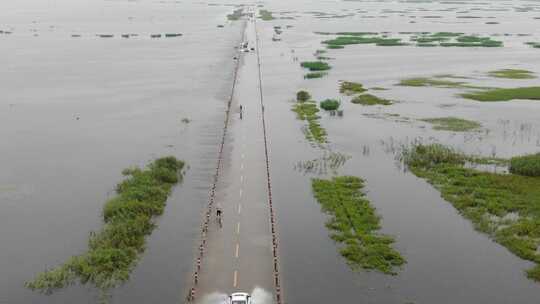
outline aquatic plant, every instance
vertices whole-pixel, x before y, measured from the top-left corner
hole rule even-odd
[[[321,78],[328,74],[327,73],[321,72],[311,72],[304,75],[305,80],[306,79],[310,79]]]
[[[536,176],[532,177],[514,174],[500,174],[477,170],[463,166],[470,161],[474,162],[477,158],[468,156],[447,147],[438,144],[426,145],[419,144],[406,149],[403,153],[402,159],[411,171],[417,176],[425,179],[441,192],[442,197],[449,202],[465,217],[471,221],[476,229],[487,234],[494,240],[521,258],[536,263],[534,267],[526,271],[527,277],[540,282],[540,253],[537,249],[540,245],[540,177]],[[525,157],[524,166],[528,168],[536,156],[529,158]],[[516,158],[517,163],[523,160]]]
[[[509,171],[512,173],[520,175],[540,177],[540,153],[536,153],[538,154],[533,154],[515,157],[511,158],[510,162]]]
[[[306,62],[301,62],[301,66],[310,70],[311,71],[323,71],[331,69],[331,67],[328,63],[320,61],[304,61]]]
[[[488,75],[498,78],[517,79],[531,79],[535,78],[534,73],[530,71],[521,69],[500,69],[502,70],[497,70],[488,72]]]
[[[325,226],[331,231],[331,238],[341,245],[340,253],[353,269],[374,269],[387,274],[396,274],[395,268],[405,264],[405,259],[391,246],[394,241],[392,237],[378,233],[381,220],[363,192],[364,181],[358,177],[350,176],[340,176],[329,179],[312,179],[312,187],[315,197],[324,211],[331,216]]]
[[[351,99],[352,104],[373,105],[391,105],[392,103],[390,100],[384,99],[371,94],[361,94]]]
[[[362,84],[354,82],[346,81],[341,81],[340,84],[340,93],[347,95],[351,95],[364,92],[368,90],[364,88]]]
[[[40,292],[49,293],[79,281],[83,284],[90,283],[101,289],[106,289],[114,287],[128,280],[131,271],[135,266],[138,258],[145,248],[145,237],[150,234],[155,227],[154,217],[163,214],[167,198],[174,184],[178,183],[182,177],[181,172],[185,163],[171,156],[157,159],[148,165],[145,169],[133,168],[127,169],[122,172],[127,178],[116,186],[117,196],[109,200],[104,206],[103,213],[105,225],[99,232],[91,232],[87,252],[69,259],[62,265],[38,274],[33,280],[25,283],[26,287]]]
[[[521,87],[517,88],[498,88],[469,93],[465,93],[461,94],[462,97],[473,100],[485,102],[506,101],[514,100],[518,99],[529,100],[540,100],[540,87]]]
[[[337,110],[338,109],[340,105],[340,101],[335,99],[327,99],[325,100],[320,102],[320,108],[329,111]]]
[[[419,119],[422,121],[427,122],[433,125],[433,129],[438,130],[444,130],[458,132],[470,131],[481,127],[481,124],[475,121],[467,120],[461,118],[451,117],[442,117],[440,118],[431,118]]]

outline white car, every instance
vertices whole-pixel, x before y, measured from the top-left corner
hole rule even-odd
[[[252,304],[251,300],[251,296],[247,293],[239,292],[235,293],[234,293],[229,296],[230,304]]]

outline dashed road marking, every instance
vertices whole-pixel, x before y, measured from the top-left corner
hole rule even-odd
[[[236,230],[236,234],[240,234],[240,222],[238,222],[237,225]]]
[[[236,270],[235,269],[233,276],[233,287],[235,287],[236,289],[237,285],[238,275],[238,271]]]
[[[240,203],[238,206],[238,214],[242,213],[241,212],[241,208],[242,210],[241,205]]]
[[[240,168],[242,171],[244,169],[244,165],[245,164],[241,163]]]
[[[240,182],[242,183],[244,181],[244,177],[242,174],[240,177]]]
[[[238,243],[236,244],[235,257],[238,258],[239,256],[239,244]]]
[[[244,159],[245,156],[243,152],[241,155],[242,160],[243,159]]]
[[[240,189],[239,192],[240,197],[242,197],[243,191],[244,190]]]

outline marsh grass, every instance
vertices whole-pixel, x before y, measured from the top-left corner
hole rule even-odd
[[[531,79],[536,78],[533,72],[527,70],[519,69],[500,69],[502,70],[497,70],[488,72],[488,75],[494,77],[498,78],[515,79]]]
[[[312,187],[315,197],[324,211],[331,216],[325,226],[331,231],[331,238],[341,245],[340,253],[353,269],[374,269],[386,274],[396,274],[395,268],[405,264],[405,259],[391,246],[394,240],[391,236],[379,234],[381,220],[363,192],[364,184],[362,179],[352,176],[340,176],[329,179],[312,179]]]
[[[306,68],[311,71],[323,71],[331,69],[331,67],[328,63],[321,61],[304,61],[306,62],[301,62],[301,66],[304,68]]]
[[[520,87],[518,88],[497,88],[491,89],[475,92],[469,93],[465,93],[461,94],[462,97],[478,101],[486,102],[509,101],[518,99],[527,100],[540,100],[540,87]]]
[[[173,186],[181,180],[184,163],[171,156],[158,159],[149,164],[145,169],[133,168],[127,169],[122,172],[126,178],[116,186],[117,196],[106,202],[103,211],[103,216],[105,224],[101,231],[90,234],[87,252],[69,259],[63,265],[41,272],[31,281],[25,283],[25,287],[48,294],[74,283],[78,280],[82,284],[90,283],[100,289],[105,290],[116,286],[128,280],[131,271],[135,266],[140,254],[145,250],[145,237],[150,234],[155,227],[154,218],[163,213],[167,198]]]
[[[305,80],[306,79],[312,79],[321,78],[327,75],[327,73],[323,72],[311,72],[304,75]]]
[[[347,160],[351,158],[351,157],[345,154],[339,152],[327,151],[325,150],[324,154],[321,157],[306,161],[300,161],[295,164],[294,169],[301,172],[305,174],[316,174],[321,175],[326,174],[330,172],[337,175],[337,170],[343,166]]]
[[[427,122],[433,125],[433,129],[438,130],[442,130],[458,132],[462,132],[474,130],[480,128],[481,124],[475,121],[467,120],[459,118],[453,117],[443,117],[439,118],[429,118],[421,119],[421,121]]]
[[[307,127],[304,131],[305,136],[307,140],[311,142],[315,142],[321,144],[326,142],[326,133],[325,129],[321,126],[319,122],[320,118],[318,115],[319,109],[314,101],[310,100],[311,96],[307,91],[299,91],[297,94],[297,99],[291,110],[297,114],[297,118],[307,122]]]
[[[459,88],[466,84],[464,82],[460,82],[445,80],[431,78],[423,77],[418,77],[416,78],[410,78],[401,80],[398,85],[403,86],[411,86],[416,87],[431,86],[435,87],[454,88]]]
[[[521,258],[536,263],[534,267],[526,271],[527,277],[540,282],[540,253],[538,249],[540,245],[540,177],[525,176],[514,174],[501,174],[481,171],[466,167],[465,164],[478,158],[471,157],[439,144],[424,145],[420,144],[405,150],[402,156],[403,161],[416,176],[425,179],[441,192],[442,197],[453,205],[463,216],[472,221],[476,229],[487,234],[494,240]],[[527,156],[514,159],[515,164],[524,161],[515,170],[523,165],[528,168],[536,166],[539,156]]]
[[[352,95],[364,92],[368,90],[364,88],[362,84],[354,82],[346,81],[341,81],[340,84],[340,89],[339,89],[341,94],[350,95]]]
[[[320,108],[321,108],[327,111],[333,111],[338,109],[340,105],[341,104],[339,100],[335,99],[327,99],[325,100],[320,102]]]
[[[367,106],[374,105],[391,105],[392,103],[390,100],[384,99],[371,94],[361,94],[351,99],[352,104],[356,104],[369,105]]]
[[[509,170],[511,173],[526,176],[540,177],[540,153],[535,154],[527,155],[510,158],[510,163]]]

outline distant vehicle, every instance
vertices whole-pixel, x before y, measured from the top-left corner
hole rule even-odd
[[[229,300],[230,300],[229,304],[252,304],[251,300],[251,296],[247,293],[239,292],[235,293],[234,293],[229,296]]]

